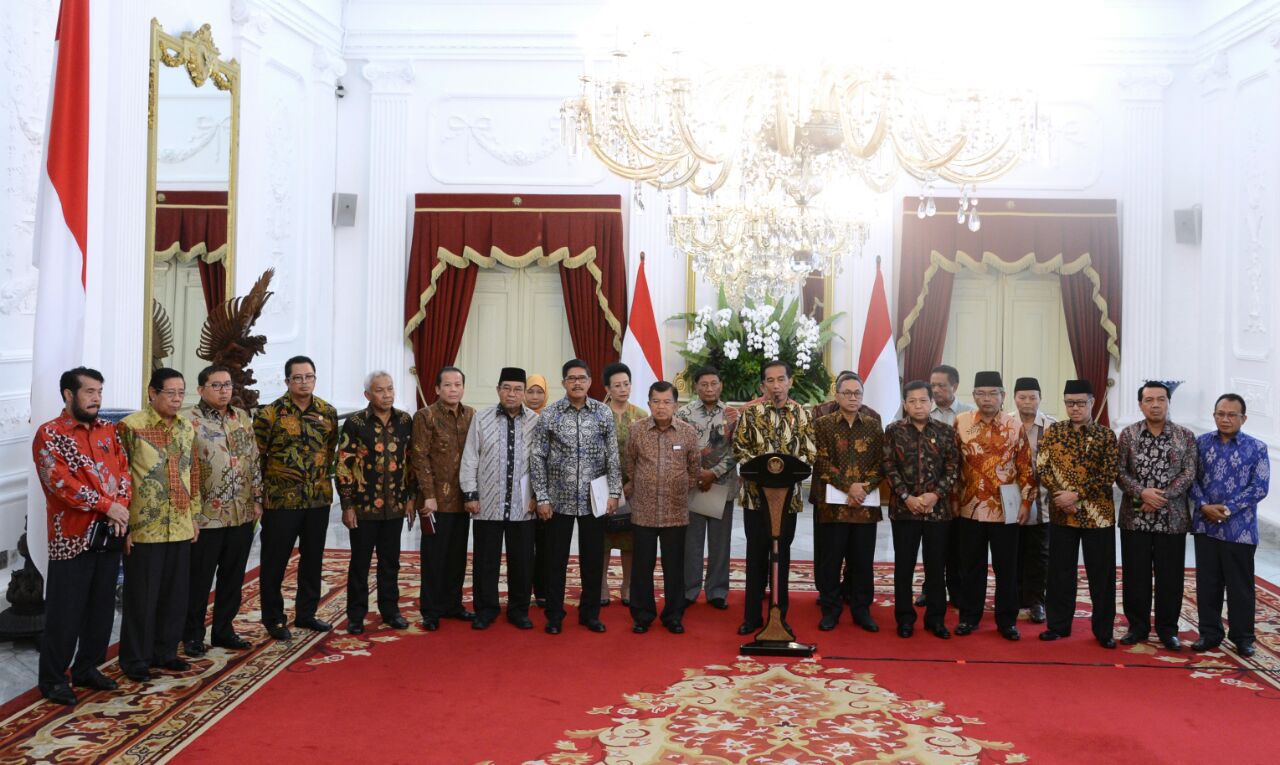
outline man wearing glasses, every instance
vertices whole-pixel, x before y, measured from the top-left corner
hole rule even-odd
[[[1047,628],[1039,637],[1048,642],[1069,636],[1075,612],[1078,568],[1077,561],[1082,547],[1092,606],[1092,631],[1100,645],[1111,650],[1117,646],[1112,632],[1115,615],[1115,510],[1112,487],[1118,476],[1119,446],[1113,430],[1093,421],[1094,393],[1088,380],[1067,380],[1064,389],[1064,403],[1069,420],[1052,424],[1046,431],[1039,446],[1036,463],[1039,480],[1050,496],[1049,573],[1046,597]]]
[[[296,541],[300,553],[295,604],[295,626],[321,632],[332,630],[331,624],[317,618],[323,553],[332,502],[338,428],[336,408],[313,394],[316,378],[314,362],[306,356],[294,356],[285,363],[287,393],[259,410],[253,423],[262,466],[264,510],[262,521],[261,572],[262,619],[271,638],[288,641],[292,636],[286,625],[281,584]]]
[[[1196,554],[1196,582],[1200,635],[1191,648],[1196,651],[1215,650],[1227,636],[1242,656],[1251,657],[1255,652],[1254,615],[1255,607],[1254,558],[1259,540],[1257,505],[1267,496],[1269,487],[1269,459],[1266,444],[1241,432],[1248,411],[1245,400],[1237,394],[1227,393],[1217,399],[1213,414],[1218,431],[1200,436],[1197,440],[1199,468],[1190,492],[1194,508],[1192,529]],[[1226,593],[1230,633],[1225,633],[1221,616],[1224,587]]]
[[[217,582],[213,612],[212,645],[241,651],[251,645],[236,634],[232,622],[241,605],[241,592],[256,521],[262,516],[262,488],[261,467],[251,420],[245,411],[230,405],[233,386],[229,369],[218,364],[202,369],[197,378],[200,401],[183,414],[194,426],[196,457],[200,467],[202,506],[194,517],[201,536],[192,546],[189,595],[183,639],[186,656],[195,658],[205,654],[205,622],[209,592],[216,574]]]

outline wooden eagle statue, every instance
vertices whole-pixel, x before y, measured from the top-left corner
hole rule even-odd
[[[161,303],[153,298],[152,323],[152,338],[151,349],[152,355],[151,366],[153,370],[163,367],[165,359],[172,355],[174,347],[172,322]]]
[[[197,355],[212,364],[220,364],[230,368],[233,385],[232,405],[251,411],[258,406],[258,392],[250,388],[256,381],[248,365],[255,356],[263,352],[267,340],[264,335],[250,335],[251,329],[260,316],[267,301],[273,294],[268,288],[275,269],[267,269],[245,296],[234,298],[210,311],[202,329]]]

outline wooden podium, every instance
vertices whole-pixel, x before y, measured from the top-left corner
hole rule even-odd
[[[768,453],[752,459],[740,467],[741,478],[757,483],[764,497],[771,522],[770,581],[770,606],[768,621],[752,642],[741,644],[740,652],[745,655],[790,656],[810,657],[816,649],[817,645],[797,642],[794,634],[783,620],[778,602],[779,548],[783,515],[798,484],[811,474],[811,467],[797,457],[781,453]]]

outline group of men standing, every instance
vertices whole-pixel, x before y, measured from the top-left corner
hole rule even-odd
[[[424,630],[456,618],[484,630],[500,617],[501,559],[506,548],[507,621],[527,631],[535,592],[550,635],[562,632],[571,542],[577,530],[581,626],[600,633],[606,521],[626,499],[632,532],[630,607],[634,633],[646,633],[655,620],[680,635],[685,609],[704,592],[712,607],[728,608],[730,539],[739,463],[775,451],[811,462],[821,631],[834,629],[847,603],[855,625],[874,633],[872,565],[881,506],[888,505],[895,553],[895,618],[899,637],[911,637],[921,604],[926,631],[947,639],[947,597],[960,613],[955,635],[974,633],[985,611],[988,553],[995,578],[995,622],[1002,637],[1017,641],[1020,606],[1034,622],[1048,622],[1042,641],[1069,636],[1075,611],[1077,556],[1083,547],[1097,641],[1114,648],[1116,514],[1111,486],[1119,484],[1127,645],[1149,638],[1153,588],[1156,635],[1167,648],[1180,649],[1177,627],[1186,533],[1195,532],[1201,633],[1193,649],[1210,650],[1223,642],[1222,599],[1226,590],[1233,644],[1244,655],[1253,654],[1253,556],[1258,541],[1256,507],[1268,490],[1269,464],[1265,445],[1241,432],[1246,402],[1227,393],[1215,403],[1216,431],[1197,438],[1168,419],[1169,387],[1150,381],[1137,392],[1144,417],[1117,436],[1093,420],[1094,394],[1087,381],[1069,380],[1063,393],[1068,421],[1056,422],[1039,411],[1039,384],[1021,377],[1014,386],[1017,415],[1003,412],[1005,388],[998,372],[976,374],[973,407],[955,401],[958,371],[945,365],[903,387],[902,417],[884,428],[881,415],[862,405],[863,382],[851,371],[838,375],[834,400],[809,411],[789,397],[792,370],[780,360],[761,368],[762,398],[739,410],[722,403],[720,373],[707,367],[689,377],[698,398],[678,409],[675,386],[662,380],[646,391],[649,414],[620,425],[616,410],[588,397],[592,370],[576,358],[561,368],[565,397],[547,405],[545,379],[514,367],[501,370],[497,405],[478,411],[463,404],[465,374],[452,366],[436,372],[436,401],[412,415],[396,408],[392,376],[375,371],[364,381],[368,407],[339,423],[335,408],[315,395],[316,365],[302,355],[285,362],[287,393],[252,415],[231,405],[230,371],[211,365],[197,376],[200,403],[184,412],[185,380],[175,369],[156,369],[148,384],[148,406],[115,425],[99,418],[103,375],[81,366],[62,375],[63,414],[38,428],[32,449],[48,503],[50,561],[39,689],[55,703],[76,704],[70,684],[109,691],[117,684],[99,672],[110,636],[114,587],[123,552],[125,571],[120,661],[125,676],[144,683],[154,669],[189,670],[188,659],[204,655],[208,593],[215,590],[211,645],[236,650],[250,647],[233,629],[255,524],[261,520],[261,620],[272,639],[290,639],[281,587],[295,544],[300,551],[293,626],[323,632],[333,627],[318,617],[323,555],[334,483],[352,542],[347,584],[347,631],[361,634],[369,608],[368,572],[377,551],[376,599],[381,620],[395,630],[409,626],[398,605],[400,541],[405,522],[422,524],[419,604]],[[742,635],[762,628],[772,535],[764,496],[757,484],[741,482],[747,549]],[[785,619],[788,608],[789,551],[803,499],[796,490],[782,520],[776,597]],[[722,513],[690,513],[690,498],[718,487],[728,490]],[[462,603],[469,537],[474,524],[474,613]],[[924,595],[913,603],[915,560],[923,547]],[[664,606],[658,611],[653,575],[662,549]]]

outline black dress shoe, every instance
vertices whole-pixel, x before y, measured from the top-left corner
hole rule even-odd
[[[1020,641],[1020,632],[1016,626],[1007,626],[1009,627],[1000,628],[999,631],[1002,637],[1010,641]]]
[[[311,618],[300,620],[295,619],[295,626],[301,628],[309,629],[318,632],[327,632],[332,630],[332,624],[314,617],[309,617]]]
[[[633,625],[632,632],[636,634],[644,634],[649,630],[649,626],[647,625],[637,623]]]
[[[909,638],[913,636],[914,632],[914,627],[911,625],[899,625],[897,629],[897,633],[900,638]]]
[[[960,622],[957,626],[954,631],[955,636],[966,636],[972,633],[977,629],[976,625]]]
[[[1254,641],[1250,641],[1242,644],[1237,644],[1236,649],[1237,653],[1244,657],[1253,657],[1256,653],[1256,647]]]
[[[56,704],[68,706],[74,706],[78,701],[77,697],[69,685],[65,683],[60,683],[56,685],[40,688],[41,693],[44,698],[49,701]]]
[[[73,678],[73,684],[77,687],[87,688],[98,691],[113,691],[118,689],[118,683],[104,675],[98,669],[93,669],[82,676]]]
[[[1112,637],[1109,636],[1104,638],[1099,638],[1098,642],[1101,647],[1108,649],[1115,649],[1117,645],[1116,640]]]
[[[926,596],[922,593],[915,598],[913,602],[915,607],[922,607],[926,605]]]
[[[396,615],[396,616],[383,620],[388,627],[398,630],[406,629],[409,625],[407,620],[401,615]]]
[[[492,623],[492,620],[481,618],[475,618],[471,624],[471,629],[476,630],[487,630]]]
[[[1121,644],[1130,646],[1135,645],[1146,640],[1146,636],[1140,636],[1136,633],[1131,631],[1125,634],[1119,641]]]
[[[439,619],[432,617],[434,618],[424,618],[422,625],[424,630],[431,632],[437,631],[439,628]]]
[[[212,646],[234,650],[245,650],[251,648],[252,644],[239,636],[234,634],[225,640],[214,639],[211,643]]]
[[[678,622],[673,622],[665,625],[668,631],[673,634],[685,634],[685,629],[682,623]]]
[[[1172,651],[1180,652],[1182,648],[1182,644],[1180,638],[1176,635],[1166,637],[1161,637],[1160,641],[1165,648]]]
[[[1044,605],[1040,604],[1035,604],[1029,608],[1029,618],[1032,623],[1037,624],[1041,624],[1046,622],[1047,618]]]
[[[822,631],[832,631],[837,625],[838,617],[833,615],[824,615],[820,621],[818,627]]]
[[[134,670],[124,669],[124,675],[131,680],[137,682],[146,682],[152,679],[151,673],[145,669],[132,669]]]
[[[524,617],[508,618],[508,621],[517,628],[523,630],[529,630],[533,628],[533,623],[528,616],[522,616]]]
[[[581,623],[589,630],[598,633],[603,633],[606,631],[606,627],[599,619]]]
[[[266,627],[269,636],[278,641],[286,641],[291,640],[292,635],[289,629],[283,623]]]
[[[443,615],[447,618],[451,618],[466,621],[472,621],[476,618],[474,612],[464,608],[457,611]]]
[[[535,606],[540,609],[544,609],[546,606],[546,599],[541,597],[537,597],[534,602]]]
[[[713,598],[708,601],[711,606],[719,610],[725,610],[729,607],[725,598]]]
[[[557,622],[550,622],[545,626],[544,630],[547,634],[556,635],[560,634],[562,630],[561,624]]]
[[[952,636],[950,631],[944,624],[931,626],[926,625],[926,630],[933,634],[940,639],[948,639]]]
[[[189,657],[203,657],[206,653],[206,648],[202,640],[191,640],[189,641],[184,641],[183,645],[184,653]]]
[[[365,628],[362,620],[358,621],[350,621],[347,627],[348,634],[364,634]]]
[[[1191,649],[1196,652],[1203,652],[1215,650],[1220,646],[1220,641],[1211,641],[1201,637],[1192,644]]]
[[[755,622],[742,622],[738,628],[737,633],[739,635],[748,635],[752,633],[757,632],[762,628],[762,624]]]
[[[190,669],[192,665],[188,662],[180,658],[175,658],[159,663],[153,664],[153,666],[171,671],[186,671]]]
[[[628,597],[625,597],[621,598],[621,604],[626,607],[629,607],[631,603],[630,599]]]
[[[600,607],[607,607],[611,605],[611,598],[602,598],[599,603]]]
[[[869,616],[859,617],[854,619],[855,624],[867,632],[875,633],[879,631],[879,625]]]
[[[1046,630],[1040,634],[1038,638],[1042,641],[1055,641],[1067,637],[1053,630]]]

